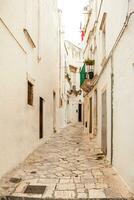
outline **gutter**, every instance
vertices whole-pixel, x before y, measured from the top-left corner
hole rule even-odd
[[[62,69],[61,62],[61,13],[62,13],[60,9],[58,9],[58,41],[59,39],[58,43],[59,41],[58,48],[59,53],[58,51],[59,54],[58,57],[59,55],[59,98],[61,98],[61,88],[62,90],[61,83],[61,76],[62,78],[61,71],[61,67]]]

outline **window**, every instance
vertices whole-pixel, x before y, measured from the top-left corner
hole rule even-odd
[[[90,54],[89,56],[92,60],[93,58],[93,46],[91,44],[90,50]]]
[[[104,25],[102,32],[102,57],[104,58],[106,54],[106,32],[105,27]]]
[[[29,80],[28,83],[28,96],[27,103],[32,106],[33,106],[33,85]]]
[[[94,40],[94,47],[93,51],[95,52],[97,48],[96,37],[95,35]]]
[[[105,59],[106,53],[106,18],[107,14],[105,13],[104,12],[102,19],[100,27],[101,35],[101,47],[102,55],[102,59]]]

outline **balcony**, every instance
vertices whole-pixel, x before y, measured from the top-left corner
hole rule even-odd
[[[76,89],[76,85],[73,85],[69,91],[68,92],[67,90],[68,94],[72,95],[73,94],[76,96],[81,95],[82,92],[81,89],[79,90]]]
[[[94,67],[95,61],[93,60],[87,59],[84,64],[82,69],[80,73],[80,86],[83,91],[87,92],[87,93],[91,91],[95,84],[98,79],[98,75],[94,75]]]
[[[96,83],[98,79],[98,75],[96,75],[91,79],[85,79],[82,85],[81,84],[81,89],[87,93],[88,93],[92,90]]]

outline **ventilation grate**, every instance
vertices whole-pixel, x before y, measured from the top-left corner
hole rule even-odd
[[[27,186],[27,187],[24,192],[24,193],[31,194],[44,194],[46,187],[47,186],[38,186],[34,185],[31,185]]]

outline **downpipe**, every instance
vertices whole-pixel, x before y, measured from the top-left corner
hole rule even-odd
[[[113,163],[113,98],[114,84],[114,75],[113,60],[113,54],[111,57],[111,166]]]

